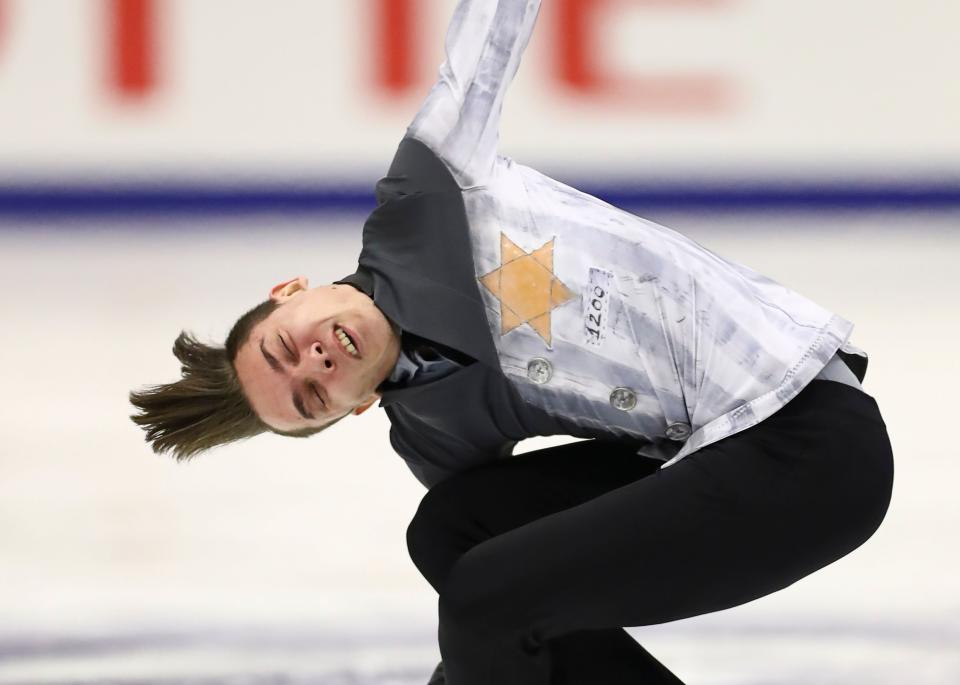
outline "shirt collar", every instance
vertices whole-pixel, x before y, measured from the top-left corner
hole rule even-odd
[[[419,367],[401,348],[396,365],[387,380],[393,384],[403,384],[409,381],[419,371]]]

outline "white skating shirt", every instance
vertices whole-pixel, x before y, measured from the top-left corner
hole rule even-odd
[[[650,443],[640,453],[665,460],[665,468],[703,446],[749,427],[774,413],[824,370],[839,349],[866,356],[847,342],[854,325],[781,284],[714,253],[678,232],[628,213],[496,153],[503,98],[536,22],[540,0],[462,0],[457,6],[446,37],[446,57],[439,78],[407,132],[439,156],[460,186],[467,214],[475,272],[502,369],[526,401],[554,415]]]

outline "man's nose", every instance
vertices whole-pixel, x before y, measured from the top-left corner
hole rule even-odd
[[[324,373],[328,373],[334,371],[336,367],[336,363],[331,352],[328,345],[325,345],[319,341],[315,341],[311,346],[308,355],[309,365],[311,368]]]

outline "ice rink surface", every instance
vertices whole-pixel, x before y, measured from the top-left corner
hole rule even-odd
[[[403,534],[424,490],[389,447],[384,412],[370,411],[308,441],[262,436],[180,465],[152,454],[131,421],[126,396],[131,387],[174,380],[179,370],[169,348],[181,328],[220,342],[237,316],[266,296],[271,285],[301,274],[321,285],[353,271],[360,243],[361,215],[315,216],[307,218],[131,219],[0,223],[2,393],[0,399],[0,684],[133,683],[376,685],[425,683],[439,656],[435,641],[435,594],[408,560]],[[960,682],[959,484],[960,450],[954,433],[960,368],[955,351],[960,335],[960,213],[841,213],[647,214],[723,255],[775,279],[856,323],[851,341],[871,355],[865,390],[877,399],[893,443],[896,469],[893,499],[883,526],[862,548],[780,592],[734,609],[673,623],[630,630],[648,650],[690,685],[833,684],[943,685]],[[527,440],[518,452],[567,440]]]

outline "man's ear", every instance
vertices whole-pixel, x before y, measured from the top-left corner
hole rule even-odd
[[[277,302],[283,302],[298,292],[307,290],[308,286],[308,279],[302,275],[276,285],[270,291],[269,298]]]
[[[355,415],[360,415],[372,406],[373,404],[380,396],[375,394],[365,403],[355,408],[352,412]]]

